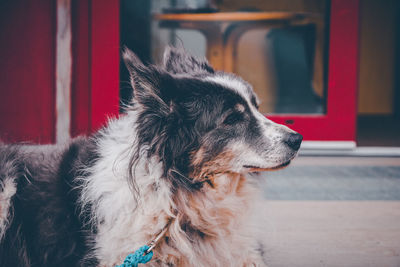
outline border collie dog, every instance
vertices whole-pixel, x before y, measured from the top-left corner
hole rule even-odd
[[[133,99],[125,114],[109,121],[105,127],[90,137],[79,137],[64,145],[31,146],[27,145],[0,145],[0,266],[20,267],[37,266],[114,266],[122,263],[126,256],[155,238],[161,237],[154,248],[154,257],[146,266],[265,266],[262,248],[250,224],[253,203],[257,200],[257,175],[248,174],[285,167],[296,155],[303,137],[286,127],[266,119],[258,110],[257,99],[250,85],[235,75],[216,71],[203,59],[199,59],[180,49],[167,48],[162,66],[145,66],[130,50],[123,51],[123,57],[131,76]]]

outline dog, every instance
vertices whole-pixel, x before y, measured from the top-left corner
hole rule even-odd
[[[188,54],[183,49],[167,48],[161,66],[145,65],[128,49],[123,50],[123,58],[130,74],[134,98],[125,113],[118,118],[110,119],[102,129],[88,137],[78,137],[63,145],[0,145],[0,266],[114,266],[122,263],[126,256],[157,237],[153,258],[146,266],[265,266],[265,256],[260,244],[249,225],[253,205],[257,198],[257,173],[286,167],[296,155],[302,142],[302,136],[286,127],[272,122],[258,111],[258,100],[249,84],[235,75],[214,70],[207,61]]]

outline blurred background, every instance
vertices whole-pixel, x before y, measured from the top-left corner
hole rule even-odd
[[[273,121],[287,125],[305,136],[299,156],[286,170],[261,175],[260,184],[265,200],[258,209],[263,226],[270,266],[400,266],[400,1],[396,0],[103,0],[1,0],[0,5],[0,139],[4,142],[27,142],[37,144],[62,143],[75,136],[91,134],[103,126],[109,117],[115,117],[122,113],[132,94],[128,74],[120,58],[122,48],[126,46],[132,50],[146,63],[160,63],[165,45],[181,47],[200,57],[206,57],[216,70],[236,73],[252,84],[261,101],[260,110]]]
[[[238,1],[234,0],[130,0],[110,1],[42,0],[37,3],[19,0],[0,2],[1,74],[0,137],[6,141],[27,141],[50,143],[65,140],[78,134],[92,132],[102,125],[106,117],[118,114],[124,104],[128,103],[131,96],[127,73],[119,58],[121,47],[127,46],[147,63],[159,63],[166,44],[181,47],[200,57],[207,57],[216,69],[237,73],[252,84],[261,101],[260,110],[273,120],[287,125],[303,133],[306,141],[325,141],[339,148],[353,148],[357,146],[400,146],[398,135],[400,114],[399,72],[399,1],[393,0],[378,1],[370,0],[333,1],[323,0]],[[324,147],[323,143],[314,143],[310,147]]]
[[[399,63],[399,1],[393,0],[376,1],[372,0],[285,0],[247,1],[225,0],[131,0],[109,1],[71,0],[11,1],[3,0],[0,4],[0,97],[0,138],[6,142],[29,141],[39,143],[62,142],[73,136],[90,133],[98,129],[109,116],[116,116],[129,101],[132,93],[127,72],[120,60],[121,47],[127,46],[147,63],[160,63],[165,45],[182,47],[200,57],[207,57],[216,69],[236,73],[252,84],[261,101],[260,110],[274,121],[285,124],[303,134],[306,140],[303,149],[340,149],[351,150],[360,147],[399,147],[400,114]]]

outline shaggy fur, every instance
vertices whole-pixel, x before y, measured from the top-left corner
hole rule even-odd
[[[294,158],[301,143],[301,136],[284,126],[275,124],[258,112],[256,98],[250,85],[234,75],[216,71],[204,60],[197,59],[183,51],[169,48],[165,54],[163,67],[144,66],[130,50],[124,51],[124,59],[131,74],[131,83],[134,90],[134,98],[125,115],[109,121],[103,129],[91,137],[75,139],[63,146],[0,145],[0,266],[114,266],[121,263],[128,254],[150,241],[167,225],[167,231],[155,248],[153,258],[146,266],[264,266],[263,252],[250,224],[253,203],[257,197],[257,176],[249,173],[285,167]]]

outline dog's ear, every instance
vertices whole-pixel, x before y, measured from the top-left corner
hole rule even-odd
[[[187,53],[183,48],[175,48],[170,46],[165,49],[163,60],[163,65],[166,70],[171,73],[177,74],[182,73],[214,73],[214,69],[211,66],[206,59],[199,59],[192,55]]]
[[[176,92],[173,79],[170,74],[154,66],[145,66],[137,56],[132,51],[127,48],[125,48],[122,55],[126,66],[130,74],[130,81],[133,88],[133,94],[136,101],[142,104],[146,104],[158,102],[158,105],[166,105],[173,99]]]
[[[150,68],[145,66],[142,62],[132,51],[127,48],[124,48],[122,55],[125,64],[130,74],[130,81],[133,88],[134,97],[139,100],[144,95],[154,94],[154,90],[157,90],[158,86],[159,79],[157,74],[155,70],[150,69]]]

